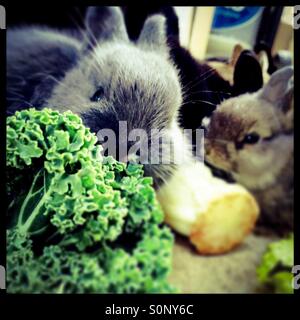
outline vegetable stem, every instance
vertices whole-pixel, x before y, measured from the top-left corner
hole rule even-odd
[[[44,190],[44,193],[42,197],[30,215],[26,222],[22,225],[23,218],[27,204],[32,196],[32,191],[36,182],[42,171],[41,169],[36,175],[26,198],[22,205],[19,218],[18,223],[19,230],[23,233],[27,233],[29,231],[30,227],[35,219],[39,214],[40,209],[41,209],[44,204],[51,189],[50,187],[47,191],[46,193]]]

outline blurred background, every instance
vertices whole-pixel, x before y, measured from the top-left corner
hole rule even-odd
[[[171,7],[152,4],[144,4],[140,6],[135,6],[121,7],[125,11],[130,7],[128,19],[133,25],[133,36],[135,31],[140,29],[147,14],[161,12],[169,18],[169,27],[178,33],[177,25],[177,19],[172,12],[173,8],[178,16],[180,44],[191,52],[194,57],[199,60],[205,60],[213,57],[230,58],[235,44],[240,44],[243,49],[250,49],[258,53],[264,50],[268,55],[268,61],[275,64],[276,69],[285,65],[293,64],[293,44],[294,44],[292,23],[293,19],[293,6],[287,6],[237,6],[203,7],[179,6]],[[8,27],[19,25],[41,24],[60,28],[79,27],[83,28],[86,6],[69,7],[44,3],[33,6],[20,5],[12,10],[7,10],[7,23]],[[275,71],[270,68],[269,73]]]
[[[270,48],[271,54],[274,56],[278,54],[282,59],[293,59],[293,30],[292,26],[293,12],[293,7],[263,7],[259,6],[223,7],[182,7],[174,7],[179,19],[180,42],[183,46],[190,50],[194,57],[202,60],[207,58],[219,56],[229,58],[236,43],[240,43],[245,49],[253,49],[262,43]]]

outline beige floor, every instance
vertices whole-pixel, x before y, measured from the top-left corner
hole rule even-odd
[[[177,237],[176,243],[174,248],[173,257],[173,270],[170,277],[170,282],[179,288],[182,293],[254,293],[260,290],[257,282],[256,273],[256,269],[261,260],[262,255],[266,248],[268,243],[274,239],[261,236],[250,235],[241,246],[228,254],[216,256],[202,256],[196,253],[185,238]]]

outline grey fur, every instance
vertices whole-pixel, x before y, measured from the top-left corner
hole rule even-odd
[[[168,52],[168,48],[166,45],[166,28],[165,30],[166,19],[164,16],[156,14],[148,18],[145,23],[144,27],[138,39],[138,45],[142,47],[151,48],[156,51],[157,50],[161,51],[163,53],[167,54]]]
[[[123,16],[121,10],[117,7],[89,7],[87,10],[85,22],[86,27],[87,31],[87,36],[90,42],[93,46],[100,42],[118,40],[125,41],[129,41]]]
[[[294,91],[293,77],[294,71],[292,67],[288,66],[281,69],[273,73],[268,83],[262,88],[258,94],[259,97],[275,105],[280,108],[284,111],[288,111],[289,107],[289,102],[291,101]]]
[[[148,131],[152,128],[162,129],[177,128],[177,113],[182,99],[178,73],[175,67],[169,60],[165,32],[165,22],[163,17],[155,16],[148,19],[136,44],[129,42],[125,29],[124,19],[119,8],[115,7],[91,7],[88,11],[86,21],[88,29],[87,36],[76,36],[60,31],[30,27],[26,27],[8,31],[7,54],[7,72],[8,84],[7,88],[8,112],[14,112],[18,107],[24,108],[32,105],[39,108],[50,107],[63,111],[70,110],[82,116],[85,123],[92,131],[96,132],[104,127],[115,129],[119,121],[128,121],[128,130],[135,128],[141,128]],[[151,166],[146,166],[147,173],[153,176],[157,185],[166,179],[172,166]],[[104,91],[103,99],[98,102],[91,102],[91,98],[100,85]],[[168,138],[172,144],[177,144],[172,135],[168,133]],[[20,100],[26,101],[20,106]]]
[[[54,87],[65,75],[67,71],[75,67],[78,60],[81,46],[78,40],[68,35],[55,30],[50,30],[46,28],[26,27],[17,29],[9,29],[7,32],[7,109],[8,113],[12,113],[18,109],[27,107],[34,105],[37,109],[43,106],[47,98],[49,98]]]

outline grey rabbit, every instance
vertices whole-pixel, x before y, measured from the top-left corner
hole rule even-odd
[[[294,86],[293,81],[293,67],[285,67],[273,73],[267,84],[256,93],[246,94],[227,100],[219,105],[210,118],[204,121],[206,129],[205,140],[205,159],[209,164],[230,174],[234,180],[245,186],[256,196],[261,208],[261,226],[272,227],[280,233],[293,229],[293,219],[294,173],[293,164],[294,146],[293,123],[294,114],[293,97]]]
[[[123,15],[119,7],[89,7],[85,18],[86,32],[82,33],[50,29],[45,27],[22,27],[8,30],[7,35],[7,113],[11,114],[17,110],[33,106],[37,108],[50,107],[62,111],[70,110],[80,115],[87,126],[96,133],[104,127],[118,131],[118,121],[127,121],[128,130],[142,128],[148,132],[153,128],[160,130],[169,130],[165,135],[164,143],[169,143],[175,149],[181,149],[175,137],[180,130],[177,123],[178,111],[182,101],[182,94],[178,71],[170,59],[166,36],[165,18],[160,15],[153,15],[146,20],[139,37],[135,42],[129,41]],[[166,180],[174,168],[173,164],[145,164],[145,174],[153,177],[156,188]]]

